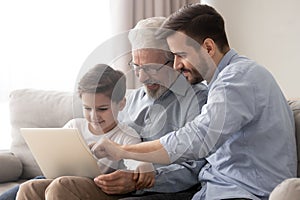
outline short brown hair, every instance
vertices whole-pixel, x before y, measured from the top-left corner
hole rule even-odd
[[[124,98],[126,91],[126,77],[121,71],[115,70],[109,66],[105,64],[97,64],[97,65],[90,69],[81,79],[78,84],[78,93],[81,99],[82,94],[85,93],[102,93],[106,95],[108,97],[114,102],[119,102]]]
[[[224,52],[229,45],[228,42],[225,30],[224,21],[222,17],[213,7],[199,3],[187,5],[183,7],[176,12],[171,15],[165,22],[161,28],[166,29],[173,30],[166,33],[163,29],[162,32],[159,32],[159,36],[167,37],[176,32],[173,31],[179,31],[183,32],[190,37],[195,40],[200,44],[202,44],[206,38],[211,38],[217,45],[220,51],[224,53]]]

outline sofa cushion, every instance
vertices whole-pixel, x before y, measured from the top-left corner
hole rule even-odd
[[[21,159],[19,159],[11,153],[2,153],[1,151],[0,156],[0,164],[1,162],[0,169],[0,183],[8,182],[10,181],[14,181],[18,180],[22,172],[22,164],[20,160]]]
[[[300,177],[300,100],[291,100],[290,99],[289,104],[294,114],[295,124],[296,134],[297,152],[298,160],[297,177]]]
[[[10,112],[12,141],[11,150],[21,161],[23,165],[23,169],[22,178],[31,178],[42,174],[42,173],[31,153],[20,133],[20,128],[49,127],[61,127],[72,118],[82,116],[81,104],[78,97],[69,92],[47,91],[31,89],[14,90],[10,95]]]

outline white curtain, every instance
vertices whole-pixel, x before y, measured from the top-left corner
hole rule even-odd
[[[177,10],[184,5],[192,3],[199,2],[199,0],[125,0],[127,1],[121,0],[111,0],[110,3],[111,3],[112,25],[112,29],[113,33],[117,33],[128,30],[134,27],[134,26],[139,20],[151,17],[158,16],[164,16],[166,17]]]
[[[151,17],[158,16],[163,16],[167,17],[172,13],[176,11],[181,7],[187,4],[198,2],[200,0],[125,0],[111,0],[110,5],[111,9],[112,31],[113,34],[119,34],[130,29],[134,27],[139,20]],[[114,65],[118,68],[121,68],[121,70],[127,72],[127,80],[128,78],[127,84],[129,88],[134,88],[140,85],[134,76],[132,72],[130,72],[127,63],[130,59],[130,52],[129,53],[118,58],[120,59],[114,61]],[[124,46],[129,44],[125,43]]]

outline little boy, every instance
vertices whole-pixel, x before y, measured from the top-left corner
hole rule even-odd
[[[67,128],[77,128],[82,135],[84,139],[91,148],[99,140],[104,137],[108,138],[119,144],[133,144],[141,142],[140,136],[136,132],[135,130],[124,124],[119,124],[117,120],[118,113],[123,109],[126,103],[125,95],[126,91],[126,79],[123,73],[115,70],[108,66],[103,64],[98,64],[87,72],[80,80],[78,86],[78,94],[82,101],[84,118],[78,118],[70,120],[64,127]],[[49,195],[53,195],[50,188],[58,182],[56,180],[44,179],[33,179],[20,185],[20,188],[17,194],[17,199],[43,199]],[[102,173],[109,173],[118,169],[136,169],[136,172],[144,172],[152,168],[152,164],[139,162],[139,166],[136,168],[136,161],[123,160],[119,161],[112,161],[106,158],[98,159],[98,164]],[[136,173],[133,178],[137,181],[137,187],[151,187],[154,183],[154,178],[152,173]],[[56,178],[61,179],[62,177]]]

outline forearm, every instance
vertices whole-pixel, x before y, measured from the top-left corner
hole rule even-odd
[[[167,152],[162,145],[159,140],[155,140],[153,141],[145,142],[133,145],[125,145],[121,146],[121,150],[120,154],[122,158],[138,160],[148,162],[163,164],[169,164],[170,162],[169,156]]]

